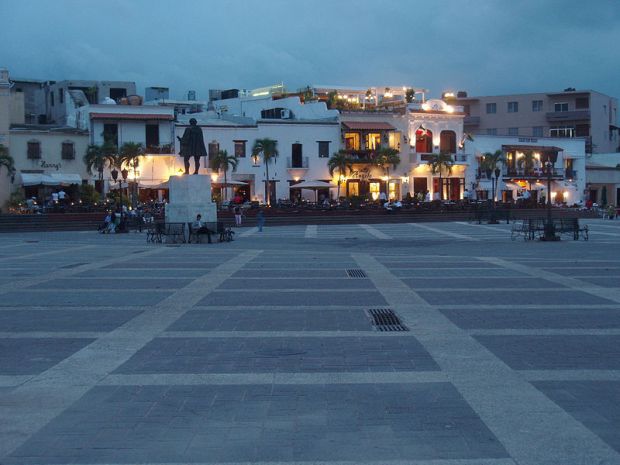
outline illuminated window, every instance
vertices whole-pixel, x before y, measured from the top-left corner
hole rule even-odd
[[[395,149],[400,150],[400,144],[401,134],[398,132],[390,132],[388,137],[388,141],[389,147]]]
[[[379,198],[380,192],[380,183],[378,182],[371,182],[370,185],[370,193],[373,200],[377,200]]]
[[[400,191],[399,187],[400,187],[399,183],[395,182],[390,182],[389,185],[389,199],[391,200],[398,199],[400,196]]]
[[[375,150],[381,147],[381,135],[378,133],[370,133],[365,136],[365,143],[366,149],[371,150]]]
[[[345,133],[345,148],[349,150],[360,150],[360,137],[359,133]]]
[[[348,195],[351,196],[359,196],[359,182],[355,181],[352,181],[348,183]]]

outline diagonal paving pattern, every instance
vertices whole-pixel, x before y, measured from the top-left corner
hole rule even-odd
[[[456,326],[396,277],[372,256],[356,253],[354,257],[380,290],[390,305],[400,313],[414,334],[440,366],[442,370],[476,412],[504,445],[512,457],[520,464],[536,465],[566,463],[577,458],[585,463],[616,463],[620,461],[620,455],[528,383],[466,333]],[[549,450],[554,455],[549,457]]]
[[[620,305],[617,298],[620,261],[608,255],[611,236],[598,235],[595,220],[590,242],[532,243],[510,241],[510,225],[476,225],[459,223],[346,225],[295,227],[240,228],[233,244],[145,246],[142,234],[110,237],[79,232],[6,237],[5,264],[0,281],[7,288],[0,304],[0,463],[8,465],[45,464],[172,464],[425,465],[620,464],[617,349],[620,327]],[[391,333],[373,330],[369,308],[393,308],[412,331]],[[351,278],[346,269],[364,269],[368,278]],[[611,234],[615,225],[599,223]]]

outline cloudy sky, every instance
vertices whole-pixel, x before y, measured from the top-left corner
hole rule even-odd
[[[135,80],[140,94],[146,86],[169,86],[172,97],[181,98],[188,89],[196,90],[199,99],[208,97],[208,88],[252,88],[282,82],[292,90],[310,84],[365,86],[405,85],[428,88],[435,97],[445,90],[467,90],[470,95],[478,95],[561,90],[567,87],[594,89],[620,98],[620,0],[441,0],[180,0],[172,3],[149,0],[30,0],[26,1],[0,0],[3,22],[0,32],[0,66],[7,67],[14,77],[60,80],[65,79]]]

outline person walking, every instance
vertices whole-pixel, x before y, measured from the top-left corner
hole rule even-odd
[[[262,232],[264,224],[265,224],[265,218],[264,213],[262,209],[259,209],[256,216],[257,217],[257,221],[258,231],[261,232]]]
[[[239,227],[242,225],[242,214],[241,207],[238,205],[237,204],[234,208],[235,224],[238,228]]]

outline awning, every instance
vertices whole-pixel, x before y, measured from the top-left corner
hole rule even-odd
[[[128,120],[172,120],[175,118],[171,115],[167,114],[136,114],[114,113],[90,113],[90,119],[112,119],[117,120],[121,119]]]
[[[507,190],[508,189],[522,189],[522,188],[519,184],[512,182],[505,182],[504,184]]]
[[[53,173],[49,174],[39,173],[20,173],[21,175],[23,186],[32,186],[41,185],[54,186],[76,184],[82,184],[82,179],[79,174],[69,173]]]
[[[394,131],[397,129],[390,124],[385,122],[359,121],[343,121],[342,124],[344,127],[350,130],[369,130],[390,131]]]

